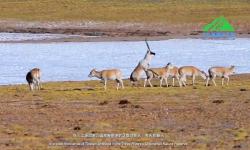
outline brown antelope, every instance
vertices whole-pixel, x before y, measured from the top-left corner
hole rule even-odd
[[[97,71],[96,69],[92,69],[88,76],[89,77],[96,77],[104,81],[104,88],[106,91],[107,80],[116,80],[117,84],[117,91],[119,88],[121,83],[122,88],[124,88],[124,87],[122,79],[122,72],[118,69],[113,69],[107,70]]]
[[[39,68],[35,68],[31,70],[27,73],[26,78],[27,81],[30,89],[32,91],[35,89],[40,90],[41,88],[41,82],[40,80],[41,76],[41,72]]]
[[[164,79],[166,84],[168,87],[168,83],[167,78],[172,75],[170,70],[174,68],[171,63],[168,63],[165,67],[159,68],[150,68],[146,71],[146,75],[147,77],[144,82],[144,87],[146,87],[147,81],[151,87],[153,87],[151,83],[151,80],[154,78],[159,78],[160,80],[160,87],[162,87],[162,83]],[[177,76],[178,82],[179,80],[179,76]]]
[[[186,78],[187,76],[191,76],[192,78],[192,84],[194,87],[195,81],[196,76],[200,76],[201,77],[205,80],[207,79],[207,74],[203,71],[202,71],[197,68],[193,66],[182,66],[184,67],[180,67],[178,71],[180,75],[181,86],[182,85],[186,86]]]
[[[171,77],[172,77],[172,85],[174,88],[175,84],[175,79],[177,79],[180,87],[181,87],[181,84],[179,78],[180,77],[179,72],[178,73],[179,68],[175,66],[173,66],[167,70],[166,79],[167,77],[167,87],[168,85],[168,78]]]
[[[217,86],[215,80],[216,76],[217,76],[222,78],[221,85],[224,86],[224,78],[228,79],[227,80],[227,86],[229,83],[229,77],[230,75],[235,73],[235,66],[229,66],[231,67],[226,68],[228,67],[213,67],[209,68],[208,73],[209,73],[209,77],[207,79],[206,86],[208,86],[208,85],[209,80],[213,80],[212,81],[215,86]]]
[[[156,53],[152,52],[146,40],[145,41],[148,49],[144,57],[145,58],[141,60],[133,71],[130,76],[130,80],[134,86],[134,83],[139,81],[142,77],[143,73],[149,68],[150,63],[152,59],[155,54]]]
[[[164,67],[160,68],[150,68],[145,71],[146,72],[146,76],[147,76],[144,82],[144,87],[146,87],[147,82],[149,83],[150,87],[153,87],[152,83],[151,85],[151,80],[154,78],[159,78],[160,80],[160,87],[162,87],[162,83],[164,79],[166,84],[167,84],[167,81],[166,74],[169,67],[169,64]]]

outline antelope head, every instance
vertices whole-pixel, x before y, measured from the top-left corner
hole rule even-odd
[[[201,70],[201,74],[200,74],[203,79],[206,80],[209,76],[206,72],[202,71]]]
[[[89,74],[88,77],[91,77],[89,78],[94,77],[96,76],[96,71],[97,73],[96,69],[92,69]]]
[[[237,73],[235,71],[235,66],[233,64],[231,67],[230,65],[230,70],[232,74],[233,74]]]

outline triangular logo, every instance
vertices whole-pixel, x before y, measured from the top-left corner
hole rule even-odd
[[[204,26],[203,28],[203,32],[234,32],[235,30],[234,28],[224,16],[221,16],[217,18],[210,23]]]

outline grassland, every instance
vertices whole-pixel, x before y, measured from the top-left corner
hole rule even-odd
[[[250,130],[249,110],[250,98],[250,74],[232,76],[231,85],[227,87],[204,87],[204,82],[200,80],[194,87],[190,85],[186,88],[172,87],[162,87],[144,88],[130,87],[129,81],[125,81],[125,89],[116,91],[113,82],[109,82],[108,90],[104,91],[102,85],[99,81],[71,82],[66,82],[44,83],[42,91],[30,92],[26,85],[0,86],[0,149],[22,149],[29,150],[34,149],[39,150],[48,149],[127,149],[188,149],[192,150],[197,149],[201,150],[212,149],[249,149],[250,142],[249,138]],[[82,141],[95,142],[122,142],[120,141],[130,142],[134,141],[141,142],[160,142],[158,141],[181,143],[185,143],[188,145],[182,146],[87,146],[83,147],[61,146],[48,146],[49,143],[66,142],[84,142]],[[142,137],[140,138],[88,138],[78,137],[86,133],[93,133],[97,134],[104,133],[124,133],[151,134],[157,133],[163,137],[157,138]],[[153,81],[156,86],[158,81]]]
[[[166,0],[101,0],[103,1],[95,0],[0,0],[0,19],[13,19],[33,21],[63,21],[67,20],[74,21],[102,21],[125,22],[167,23],[193,23],[208,22],[219,16],[224,15],[230,20],[234,20],[237,22],[250,22],[250,17],[249,13],[250,7],[250,3],[246,0],[223,0],[219,1],[211,0],[202,0],[198,1],[192,0],[178,0],[174,1]]]
[[[107,37],[141,37],[158,36],[171,37],[175,38],[179,36],[186,36],[190,37],[199,34],[203,26],[220,16],[225,16],[235,28],[236,31],[240,36],[244,34],[244,37],[250,35],[250,13],[250,2],[246,0],[222,0],[218,1],[214,0],[176,0],[174,1],[166,0],[85,0],[0,0],[0,31],[9,32],[21,32],[44,33],[60,33],[73,34],[96,35],[96,32]]]

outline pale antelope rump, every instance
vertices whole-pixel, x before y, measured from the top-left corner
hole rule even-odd
[[[221,85],[224,86],[224,78],[228,79],[227,80],[227,86],[229,83],[229,76],[235,73],[235,66],[231,66],[229,67],[213,67],[209,68],[208,73],[209,73],[209,77],[207,79],[206,86],[208,86],[208,84],[209,80],[213,80],[212,81],[215,86],[217,86],[215,80],[216,76],[220,77],[222,78]]]
[[[186,78],[189,76],[193,77],[192,78],[192,84],[194,87],[195,82],[195,78],[198,76],[202,77],[205,81],[207,78],[207,74],[203,71],[202,71],[197,68],[193,66],[182,66],[184,67],[180,67],[178,71],[180,75],[180,77],[181,85],[186,86]]]
[[[117,84],[117,91],[119,88],[121,83],[121,87],[124,88],[123,82],[122,79],[122,72],[118,69],[113,69],[107,70],[97,71],[96,69],[92,69],[88,76],[89,77],[96,77],[104,81],[104,88],[106,91],[107,80],[116,80]]]
[[[152,59],[155,54],[156,53],[152,52],[146,40],[145,41],[148,49],[144,57],[145,58],[141,60],[133,71],[130,76],[130,80],[134,86],[134,83],[139,81],[142,77],[143,73],[149,68],[150,63]]]
[[[41,88],[41,82],[40,80],[41,76],[41,72],[39,68],[35,68],[31,70],[27,73],[26,78],[27,81],[30,89],[32,91],[35,89],[40,90]]]

